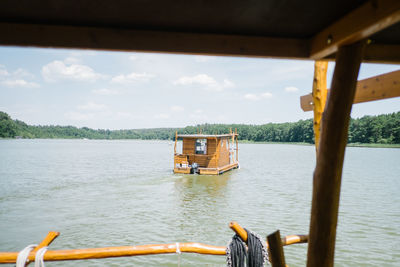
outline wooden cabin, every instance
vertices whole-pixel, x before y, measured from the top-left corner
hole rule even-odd
[[[238,133],[231,133],[229,134],[212,135],[200,134],[196,134],[180,135],[176,134],[174,150],[174,173],[192,174],[196,173],[200,174],[215,175],[221,174],[225,172],[239,167],[238,156]],[[178,139],[182,139],[182,152],[177,154],[177,145]]]

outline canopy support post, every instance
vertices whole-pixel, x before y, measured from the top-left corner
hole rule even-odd
[[[337,222],[342,171],[346,144],[347,144],[348,130],[351,109],[355,94],[358,74],[363,54],[365,43],[361,41],[351,45],[340,47],[336,58],[336,64],[332,81],[331,91],[328,98],[328,102],[322,119],[320,145],[317,154],[317,164],[314,172],[312,205],[309,236],[309,242],[307,260],[307,267],[332,267],[334,262],[334,254]]]
[[[316,151],[318,151],[320,136],[320,124],[325,107],[326,103],[327,95],[327,81],[326,79],[327,75],[328,61],[315,61],[314,70],[314,76],[312,92],[313,102],[313,108],[314,116],[313,125],[315,141],[315,147]]]

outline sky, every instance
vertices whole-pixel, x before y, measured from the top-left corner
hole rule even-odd
[[[224,57],[124,52],[60,49],[0,47],[0,111],[6,112],[14,119],[18,119],[33,125],[69,125],[99,129],[127,129],[173,127],[181,127],[206,123],[230,123],[263,124],[271,122],[289,122],[312,118],[312,112],[303,112],[300,107],[300,96],[311,93],[314,67],[313,61],[231,57]],[[353,105],[352,114],[354,118],[366,115],[376,115],[400,111],[400,98],[384,100]],[[363,62],[358,79],[362,79],[400,69],[398,65],[367,64]],[[329,63],[328,72],[328,88],[334,69],[334,63]]]

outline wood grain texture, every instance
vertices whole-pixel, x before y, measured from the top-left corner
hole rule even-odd
[[[92,27],[81,27],[54,25],[36,24],[24,24],[0,23],[0,45],[70,48],[121,51],[157,52],[187,54],[217,55],[234,56],[288,58],[298,59],[303,58],[307,58],[309,54],[308,40],[289,38],[279,38],[255,36],[180,32],[137,30],[120,28]]]
[[[150,245],[128,246],[113,247],[93,248],[62,250],[48,250],[44,256],[44,261],[58,261],[73,260],[92,259],[135,256],[157,254],[161,254],[176,253],[176,243],[169,244],[158,244]],[[222,246],[216,246],[199,243],[179,243],[180,250],[184,253],[193,253],[225,256],[226,247]],[[9,263],[15,263],[19,252],[0,252],[0,264]],[[304,236],[290,235],[281,239],[287,241],[286,243],[282,241],[284,245],[290,245],[300,243],[304,243]],[[34,261],[34,254],[29,255],[29,261]]]
[[[366,38],[400,21],[400,1],[396,0],[371,0],[348,14],[314,36],[311,41],[310,53],[310,57],[315,60],[324,58],[338,51],[340,46],[354,43]]]
[[[267,236],[268,247],[269,253],[269,260],[271,264],[272,267],[284,267],[286,266],[283,248],[279,230],[277,230],[277,231]]]
[[[334,262],[334,254],[337,223],[342,172],[345,149],[347,142],[350,114],[355,95],[357,79],[364,48],[364,42],[359,42],[352,45],[341,47],[338,52],[332,82],[331,90],[329,95],[327,105],[323,117],[320,145],[317,155],[317,161],[313,181],[313,190],[312,203],[307,260],[307,267],[332,267]]]
[[[324,112],[327,96],[327,77],[328,61],[316,61],[314,65],[314,75],[312,92],[313,100],[313,113],[314,111],[313,125],[315,140],[315,146],[317,152],[318,150],[319,143],[320,137],[320,123],[322,118],[323,110]]]
[[[357,82],[355,98],[354,99],[354,104],[386,99],[400,96],[400,70],[396,71],[371,77]],[[314,106],[312,94],[308,94],[300,97],[300,104],[303,111],[312,111]],[[328,91],[329,94],[329,88]]]

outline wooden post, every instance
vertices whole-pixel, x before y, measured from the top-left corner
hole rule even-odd
[[[315,146],[317,152],[318,150],[319,143],[320,137],[320,123],[325,106],[327,97],[327,84],[326,77],[327,75],[328,61],[315,61],[314,72],[314,76],[312,92],[313,100],[313,106],[314,116],[313,125],[315,141]]]
[[[307,262],[307,267],[332,267],[334,262],[334,254],[337,222],[342,171],[345,149],[347,142],[349,121],[351,109],[356,89],[357,78],[364,49],[364,42],[359,42],[351,45],[340,47],[336,59],[336,64],[332,81],[331,89],[326,108],[323,115],[321,131],[320,144],[317,155],[317,164],[314,172],[312,204]]]
[[[279,230],[277,230],[277,231],[267,236],[268,247],[269,253],[269,260],[272,266],[273,267],[285,267],[285,261],[283,248]]]
[[[177,132],[176,130],[175,137],[174,151],[174,155],[176,155],[177,140]]]
[[[239,151],[238,146],[238,136],[236,136],[236,162],[238,162],[238,149]]]

